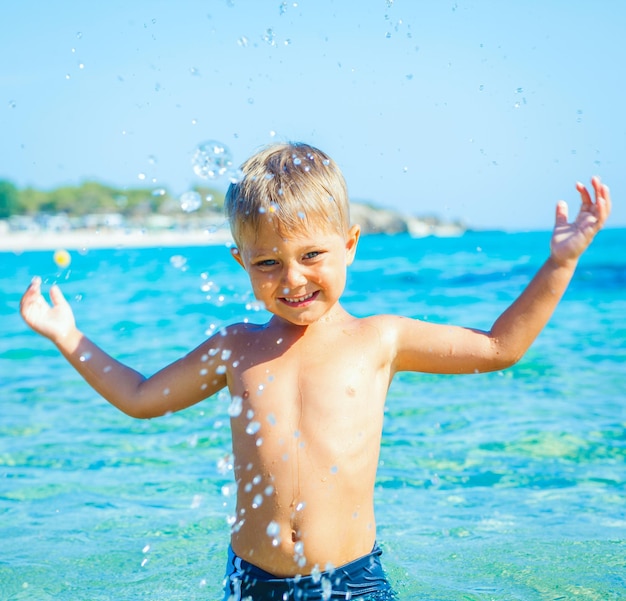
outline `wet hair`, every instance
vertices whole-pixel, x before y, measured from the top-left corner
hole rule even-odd
[[[303,143],[285,143],[267,146],[248,159],[241,167],[241,180],[229,186],[225,199],[225,208],[234,240],[239,246],[244,235],[255,234],[263,223],[271,223],[278,233],[288,239],[290,234],[313,230],[326,231],[330,228],[342,235],[346,234],[350,225],[348,192],[342,173],[334,161],[319,149]]]

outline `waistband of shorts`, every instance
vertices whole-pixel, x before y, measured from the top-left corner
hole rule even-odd
[[[248,575],[258,580],[264,581],[279,580],[284,581],[297,577],[299,581],[313,577],[311,575],[301,576],[279,577],[264,570],[238,556],[233,550],[229,543],[228,550],[228,566],[234,566],[237,561],[237,567],[242,570]],[[376,541],[375,542],[371,552],[367,554],[340,566],[334,567],[333,569],[320,572],[320,577],[329,574],[335,574],[339,572],[351,573],[360,569],[364,566],[370,564],[373,558],[379,558],[382,554],[382,550]]]

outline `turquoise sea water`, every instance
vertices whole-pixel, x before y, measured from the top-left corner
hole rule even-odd
[[[16,312],[20,295],[34,274],[62,284],[83,330],[114,355],[147,374],[185,353],[219,325],[239,319],[262,320],[265,316],[250,296],[246,278],[223,247],[73,252],[70,269],[58,270],[50,252],[0,253],[0,600],[220,600],[232,498],[226,494],[233,475],[222,467],[230,446],[225,394],[183,412],[151,421],[137,421],[117,412],[86,386],[49,343],[27,330]],[[626,600],[626,229],[603,231],[580,263],[575,279],[549,325],[519,365],[502,373],[468,376],[404,374],[396,379],[389,393],[376,492],[378,525],[385,565],[402,599],[453,601]],[[546,256],[549,233],[508,234],[483,232],[447,239],[372,236],[363,238],[343,302],[355,314],[393,312],[435,321],[487,328],[527,282]]]

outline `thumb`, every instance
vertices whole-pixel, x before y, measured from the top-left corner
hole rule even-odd
[[[564,225],[568,223],[568,204],[562,200],[557,203],[556,208],[555,222],[557,226],[560,225]]]

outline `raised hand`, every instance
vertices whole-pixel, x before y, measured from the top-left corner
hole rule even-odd
[[[71,331],[75,329],[75,319],[71,308],[57,285],[53,285],[50,290],[51,306],[41,294],[41,278],[35,277],[21,299],[20,306],[20,313],[27,324],[35,331],[53,341],[57,341],[64,337]]]
[[[595,202],[586,187],[580,182],[575,185],[581,197],[581,204],[579,212],[574,221],[568,223],[568,207],[566,202],[560,201],[557,205],[555,226],[551,242],[551,257],[561,264],[578,258],[590,244],[596,234],[603,226],[611,211],[611,202],[609,188],[601,182],[599,177],[593,177],[591,181],[594,192]]]

